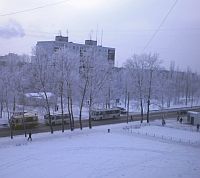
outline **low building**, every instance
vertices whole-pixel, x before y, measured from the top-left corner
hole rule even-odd
[[[187,114],[187,122],[193,125],[195,125],[200,124],[200,112],[188,111]]]
[[[46,103],[45,98],[45,94],[43,92],[39,92],[37,93],[25,93],[23,97],[22,95],[20,98],[20,104],[24,104],[30,106],[44,106]],[[49,101],[48,101],[50,105],[55,105],[55,103],[56,99],[54,94],[50,92],[48,92],[46,93]]]

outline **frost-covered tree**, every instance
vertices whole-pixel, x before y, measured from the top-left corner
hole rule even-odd
[[[136,54],[131,57],[131,58],[127,60],[126,64],[126,68],[128,69],[129,74],[131,77],[131,81],[129,81],[132,85],[132,91],[136,91],[134,92],[132,92],[136,99],[137,99],[140,106],[141,119],[141,123],[143,122],[144,116],[144,94],[145,88],[144,90],[145,85],[144,81],[145,75],[145,56],[143,55],[136,55]]]
[[[36,91],[44,93],[45,99],[45,108],[49,119],[50,130],[53,135],[53,130],[51,114],[49,97],[48,95],[48,91],[50,91],[54,85],[54,80],[55,78],[53,77],[55,73],[54,72],[54,64],[52,60],[43,50],[38,48],[37,51],[34,62],[32,64],[32,70],[33,78],[33,82],[35,82]]]
[[[97,56],[94,53],[93,57],[88,60],[89,63],[88,76],[89,81],[88,88],[87,96],[89,104],[89,128],[91,128],[92,127],[91,122],[91,109],[102,102],[103,92],[102,93],[104,86],[105,88],[106,83],[109,79],[110,74],[111,70],[112,70],[110,66],[105,64],[104,61],[96,60],[95,56]]]
[[[159,54],[152,54],[154,55],[149,54],[147,56],[146,54],[144,58],[145,62],[146,75],[145,79],[146,77],[147,91],[147,123],[149,123],[149,116],[150,110],[151,98],[153,91],[152,92],[154,85],[155,87],[154,82],[154,75],[160,68],[161,61],[159,60],[158,55]]]
[[[25,137],[27,136],[27,132],[25,118],[24,118],[26,103],[27,105],[25,95],[29,88],[28,89],[29,85],[29,81],[30,81],[29,75],[27,75],[29,72],[30,66],[28,64],[24,64],[20,69],[16,75],[16,76],[18,80],[18,82],[16,82],[15,88],[17,92],[18,104],[22,105],[22,109],[21,107],[22,113],[22,121]]]
[[[144,116],[144,105],[146,101],[147,103],[147,124],[149,121],[149,116],[151,100],[152,94],[155,87],[154,73],[160,68],[160,61],[157,54],[152,54],[154,55],[148,54],[142,54],[140,55],[134,55],[128,60],[127,61],[125,66],[126,66],[132,79],[130,82],[134,88],[136,97],[140,104],[141,118],[141,123],[143,122]]]
[[[20,71],[21,67],[22,66],[13,59],[12,59],[3,67],[1,69],[1,84],[0,86],[2,86],[1,96],[1,100],[2,104],[4,103],[7,114],[8,122],[10,126],[10,128],[11,140],[13,137],[13,130],[14,126],[13,124],[12,117],[11,116],[15,113],[16,105],[16,98],[18,94],[17,91],[16,86],[19,80],[20,80],[18,77],[18,72]],[[3,108],[2,109],[3,111]]]
[[[79,75],[78,71],[79,67],[77,54],[76,56],[74,53],[74,55],[70,53],[67,49],[64,48],[59,50],[55,53],[54,58],[55,65],[56,71],[56,78],[55,82],[58,93],[60,97],[61,110],[62,116],[62,132],[64,132],[64,117],[63,119],[64,111],[64,103],[66,100],[63,99],[66,98],[67,98],[67,108],[69,114],[70,124],[70,129],[72,130],[74,129],[74,125],[73,106],[73,100],[74,96],[73,95],[74,87],[77,82],[77,75]]]

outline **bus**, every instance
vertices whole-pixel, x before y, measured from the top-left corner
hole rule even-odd
[[[62,114],[53,114],[55,115],[50,115],[52,125],[61,125],[62,123]],[[64,124],[69,124],[69,114],[63,114]],[[48,125],[50,125],[49,121],[49,117],[47,113],[46,115],[44,115],[45,124]]]
[[[24,112],[24,115],[23,112],[17,112],[19,113],[14,113],[11,117],[9,121],[10,126],[14,127],[12,128],[16,130],[26,129],[30,129],[38,126],[39,122],[38,124],[38,116],[33,114]]]
[[[113,108],[111,109],[105,109],[97,110],[99,109],[95,110],[91,110],[91,118],[92,120],[96,120],[111,119],[115,119],[120,117],[120,114],[121,112],[119,108]]]

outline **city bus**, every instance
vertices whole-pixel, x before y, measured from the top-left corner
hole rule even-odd
[[[121,112],[119,108],[113,108],[111,109],[105,109],[97,110],[99,109],[95,110],[91,110],[91,118],[92,120],[96,120],[111,119],[116,119],[120,117],[120,114]]]
[[[12,128],[16,130],[25,129],[30,129],[38,126],[39,122],[38,124],[38,116],[30,113],[26,113],[26,111],[23,115],[23,112],[17,112],[19,113],[14,113],[11,117],[9,122],[10,124],[10,126],[14,127]]]
[[[50,115],[52,125],[61,125],[62,123],[62,114],[53,114],[55,115]],[[63,114],[64,124],[68,124],[69,122],[69,114]],[[46,115],[44,115],[45,124],[48,125],[50,125],[49,121],[49,117],[47,113]]]

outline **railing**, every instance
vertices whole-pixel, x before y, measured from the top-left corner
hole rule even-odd
[[[168,141],[177,143],[182,144],[197,146],[200,146],[200,141],[194,141],[189,139],[185,140],[187,139],[177,138],[175,137],[162,135],[154,133],[143,132],[142,133],[139,129],[144,126],[149,126],[149,124],[144,124],[140,125],[135,125],[127,126],[123,127],[123,129],[124,131],[132,134],[136,134],[144,136],[146,136],[154,138],[160,139],[164,141]],[[200,133],[199,131],[198,133]]]

